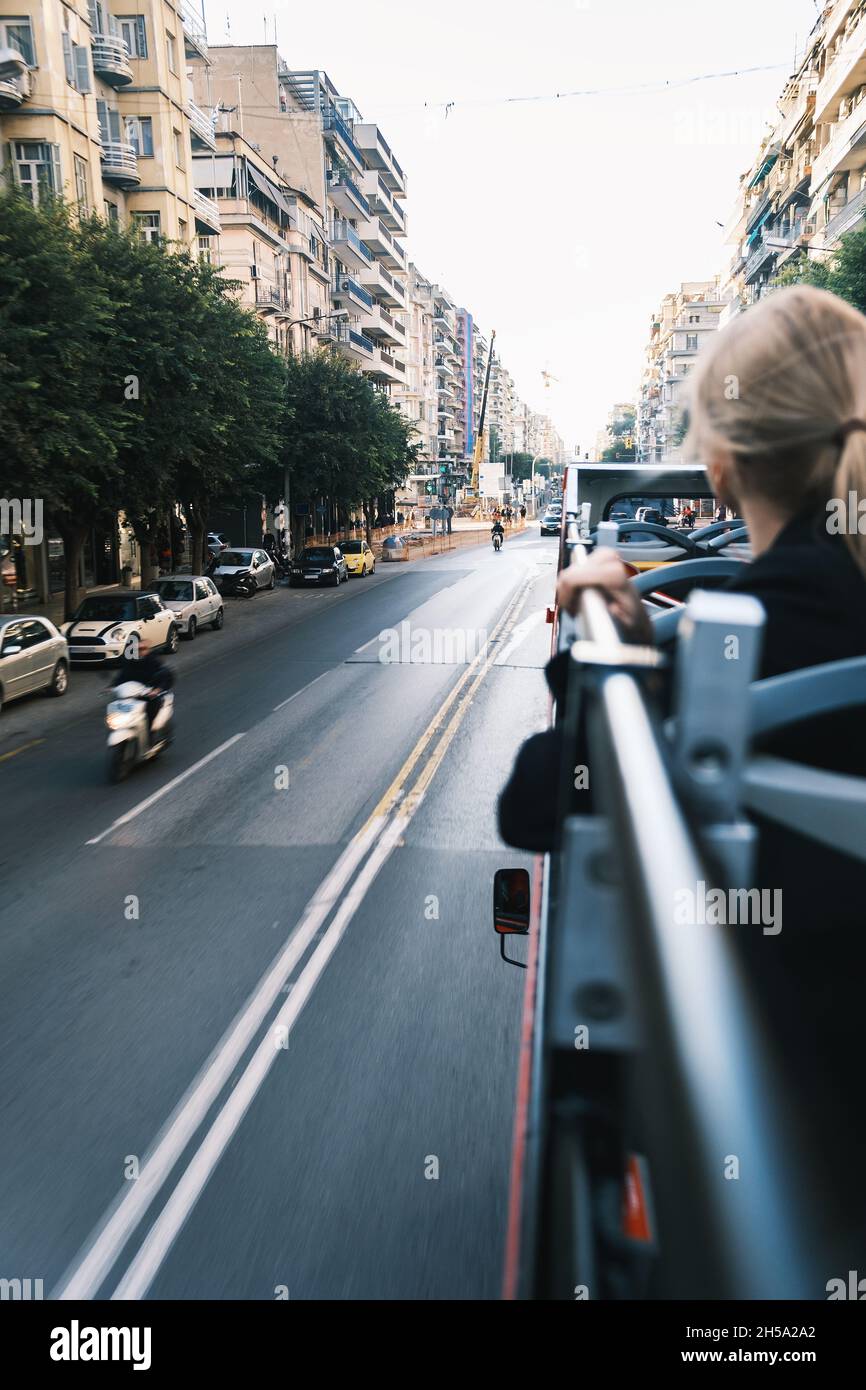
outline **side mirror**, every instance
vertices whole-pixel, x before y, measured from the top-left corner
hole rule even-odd
[[[497,871],[494,881],[494,928],[500,939],[500,953],[503,960],[519,968],[526,968],[524,964],[507,956],[505,950],[506,937],[515,936],[527,936],[530,928],[530,882],[528,869],[507,869]]]

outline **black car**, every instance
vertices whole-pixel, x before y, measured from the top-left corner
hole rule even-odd
[[[309,547],[292,563],[290,581],[292,587],[304,587],[323,584],[338,587],[340,583],[349,578],[348,566],[339,547],[329,545]]]

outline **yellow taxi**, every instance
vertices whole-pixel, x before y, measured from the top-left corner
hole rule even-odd
[[[367,541],[357,540],[347,540],[340,543],[340,549],[348,567],[349,574],[358,577],[364,577],[375,572],[375,556]]]

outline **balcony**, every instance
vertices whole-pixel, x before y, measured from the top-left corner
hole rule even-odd
[[[866,212],[866,188],[864,188],[837,213],[831,219],[823,230],[822,234],[824,247],[828,249],[832,246],[844,235],[853,230],[861,220]]]
[[[331,249],[343,262],[361,270],[373,260],[372,253],[355,230],[347,222],[335,220],[331,227],[330,241]]]
[[[390,308],[404,309],[406,305],[406,294],[404,286],[390,275],[381,263],[371,259],[362,268],[359,278],[364,286],[373,290],[378,298]]]
[[[861,167],[866,163],[866,102],[860,101],[845,119],[835,126],[831,140],[813,160],[811,189],[813,194],[817,194],[831,174]]]
[[[345,307],[359,307],[371,309],[374,303],[373,297],[357,282],[350,277],[342,276],[332,290],[332,300],[336,308]]]
[[[127,142],[103,142],[101,148],[101,170],[103,179],[122,188],[132,188],[138,185],[141,181],[138,169],[138,157],[134,146]]]
[[[277,285],[259,279],[250,282],[254,285],[254,302],[260,313],[284,314],[289,312],[288,302]]]
[[[207,149],[214,152],[218,149],[213,124],[206,114],[193,101],[188,101],[186,107],[190,125],[191,142],[193,150]]]
[[[360,231],[365,242],[375,254],[381,258],[390,267],[396,269],[404,269],[406,264],[405,252],[394,240],[381,218],[377,216],[373,216],[368,220],[360,225]]]
[[[406,371],[405,364],[401,362],[384,349],[376,348],[371,371],[372,376],[382,382],[404,385]]]
[[[405,331],[382,305],[373,302],[370,312],[365,319],[365,329],[370,336],[375,336],[379,344],[384,344],[388,346],[401,346],[405,338]]]
[[[359,123],[354,126],[354,136],[370,167],[379,171],[390,190],[403,198],[406,192],[406,176],[376,124]]]
[[[815,113],[816,124],[836,121],[838,105],[844,96],[853,91],[866,81],[866,28],[863,24],[863,13],[847,28],[834,57],[828,66],[817,90]]]
[[[744,276],[747,283],[754,281],[770,260],[774,260],[780,248],[781,238],[772,238],[763,235],[759,240],[755,249],[749,257],[745,267]]]
[[[197,221],[203,225],[204,233],[211,232],[219,233],[221,229],[220,211],[217,202],[203,194],[199,189],[193,189],[193,203]]]
[[[406,235],[406,215],[379,172],[375,170],[365,172],[363,187],[371,212],[380,216],[390,231],[400,235]]]
[[[208,55],[206,25],[203,12],[203,4],[197,6],[193,0],[180,0],[179,7],[184,38],[185,57],[192,60],[199,58],[207,60]]]
[[[329,170],[327,176],[328,194],[331,202],[348,218],[369,217],[371,213],[370,205],[364,195],[348,175],[340,171]]]
[[[334,108],[329,106],[323,111],[323,132],[326,140],[346,151],[355,162],[358,167],[359,173],[363,171],[363,156],[348,127]]]
[[[13,75],[0,79],[0,112],[16,111],[31,94],[31,76],[25,61],[16,51],[5,48],[0,50],[4,62],[10,69],[14,66],[16,71]]]
[[[124,41],[116,35],[94,32],[91,41],[93,69],[98,76],[115,88],[129,85],[133,80],[134,74],[129,62],[129,51]]]

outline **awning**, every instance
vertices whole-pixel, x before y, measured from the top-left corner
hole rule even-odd
[[[283,211],[290,217],[290,208],[284,196],[277,186],[257,169],[248,159],[246,164],[248,177],[254,186],[270,201]]]
[[[234,176],[234,156],[209,156],[194,157],[193,162],[193,184],[195,188],[232,189]]]
[[[750,189],[754,187],[763,180],[773,167],[779,158],[781,151],[779,144],[770,147],[766,150],[762,162],[748,186]]]
[[[756,224],[752,229],[749,235],[747,245],[752,246],[759,237],[764,225],[774,214],[774,210],[771,206],[766,209]]]

